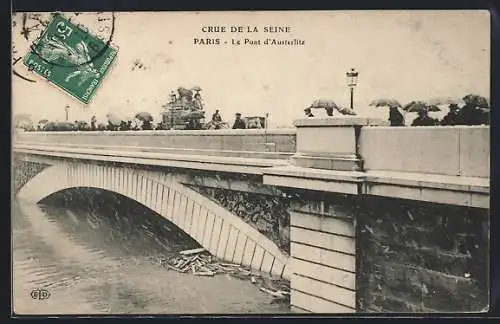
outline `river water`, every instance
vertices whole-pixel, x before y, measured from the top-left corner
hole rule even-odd
[[[251,282],[226,275],[203,277],[180,273],[163,268],[157,260],[185,249],[197,247],[197,243],[173,225],[144,207],[126,198],[111,193],[88,188],[78,188],[55,194],[36,204],[15,200],[12,207],[13,241],[13,305],[15,314],[208,314],[267,313],[289,313],[288,304],[278,303]],[[34,299],[30,296],[33,289],[44,289],[50,293],[50,297],[44,300]]]

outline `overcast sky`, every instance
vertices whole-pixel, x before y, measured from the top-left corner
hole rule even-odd
[[[113,42],[120,48],[111,72],[105,79],[92,102],[85,108],[74,99],[46,82],[29,83],[13,76],[13,113],[30,113],[35,118],[64,119],[64,105],[71,105],[71,119],[88,119],[94,114],[101,118],[110,111],[129,116],[139,111],[148,111],[159,117],[160,106],[167,101],[169,92],[179,87],[201,86],[208,116],[216,109],[220,109],[225,120],[232,121],[234,112],[240,112],[244,115],[261,115],[269,111],[274,125],[289,124],[295,119],[303,116],[303,108],[319,97],[332,99],[342,106],[350,104],[345,74],[351,67],[359,70],[359,82],[355,92],[355,108],[360,114],[387,118],[387,111],[367,106],[375,98],[392,97],[402,101],[423,100],[435,96],[462,96],[471,92],[489,97],[490,71],[490,26],[488,13],[484,11],[386,12],[352,12],[222,13],[117,13]],[[251,38],[304,39],[305,46],[202,46],[193,44],[193,37],[220,37],[230,43],[232,38]],[[263,27],[267,25],[291,27],[291,33],[268,35],[263,33],[208,35],[201,32],[201,27],[207,25],[227,26],[238,25]],[[132,71],[134,60],[140,60],[147,69]],[[24,43],[19,34],[14,33],[14,42]],[[25,53],[28,48],[21,45],[15,48]],[[16,65],[20,72],[30,74]]]

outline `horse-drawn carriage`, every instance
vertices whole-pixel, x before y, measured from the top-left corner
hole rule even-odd
[[[205,122],[205,113],[200,93],[201,88],[197,87],[190,89],[179,87],[177,90],[177,94],[172,91],[170,95],[170,100],[167,104],[163,106],[164,110],[162,113],[162,123],[166,129],[203,129]]]

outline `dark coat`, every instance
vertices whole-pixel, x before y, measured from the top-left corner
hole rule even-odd
[[[411,126],[433,126],[438,125],[438,121],[435,119],[428,116],[421,116],[423,117],[418,117],[412,122]]]
[[[461,120],[462,124],[467,125],[474,125],[489,124],[489,114],[484,112],[479,108],[473,107],[475,106],[465,105],[461,110]]]
[[[443,118],[441,121],[441,125],[446,126],[460,125],[463,124],[462,121],[461,115],[459,111],[449,111]]]
[[[219,113],[214,113],[212,116],[212,121],[217,122],[222,122],[222,119]]]
[[[396,108],[390,108],[389,114],[389,118],[390,126],[405,126],[404,117],[400,111]]]
[[[246,127],[245,122],[241,119],[236,119],[233,125],[232,129],[246,129]]]

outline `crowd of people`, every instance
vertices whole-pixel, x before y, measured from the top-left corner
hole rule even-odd
[[[264,117],[242,117],[241,113],[236,113],[232,125],[223,121],[220,112],[217,108],[213,114],[210,121],[205,123],[204,114],[198,114],[196,118],[190,116],[177,116],[177,121],[174,122],[173,114],[169,122],[168,118],[154,124],[152,115],[147,112],[137,113],[134,118],[123,119],[108,113],[107,123],[98,122],[96,117],[92,116],[89,121],[59,122],[51,122],[45,119],[40,121],[35,128],[30,120],[22,125],[16,124],[16,128],[21,128],[27,131],[98,131],[156,130],[179,129],[195,130],[208,129],[259,129],[268,127],[268,114]],[[460,106],[455,103],[450,103],[448,112],[440,120],[429,115],[429,111],[441,111],[439,107],[429,105],[423,102],[417,102],[413,101],[403,107],[396,100],[382,100],[381,106],[389,106],[389,115],[388,119],[391,126],[406,126],[405,116],[412,112],[416,112],[417,116],[409,125],[414,126],[443,126],[466,125],[490,125],[490,107],[487,99],[473,94],[465,96],[462,100],[464,104]],[[341,115],[356,115],[355,110],[339,107],[330,100],[316,100],[311,106],[304,109],[305,116],[310,118],[315,117],[311,108],[324,108],[328,116],[332,116],[335,108]]]
[[[22,123],[16,126],[26,131],[123,131],[158,130],[166,130],[171,127],[162,121],[156,123],[149,119],[130,119],[118,121],[114,120],[108,120],[107,123],[98,122],[96,117],[92,116],[89,121],[79,120],[72,122],[64,122],[44,120],[40,121],[35,127],[32,122]],[[266,127],[263,117],[257,117],[243,118],[241,113],[236,113],[232,126],[222,120],[219,110],[216,110],[212,116],[211,121],[203,125],[199,119],[190,119],[187,123],[185,129],[188,130],[211,129],[225,129],[229,128],[236,129],[257,129]]]
[[[466,104],[462,107],[456,104],[450,104],[448,113],[440,120],[429,116],[429,111],[425,109],[421,109],[417,111],[417,117],[412,121],[411,126],[443,126],[466,125],[490,125],[490,119],[489,108],[484,108],[469,104]],[[389,116],[388,120],[391,126],[406,126],[405,117],[398,107],[394,106],[389,106]],[[306,107],[304,111],[306,117],[314,117],[311,107]],[[327,111],[327,115],[331,117],[332,113]]]
[[[450,104],[448,113],[440,120],[429,116],[429,112],[426,110],[420,110],[417,112],[418,116],[412,121],[411,126],[444,126],[467,125],[489,125],[489,111],[481,108],[470,105],[466,105],[461,108],[456,104]],[[398,109],[394,107],[390,107],[389,120],[391,126],[404,126],[405,124],[404,117]]]

